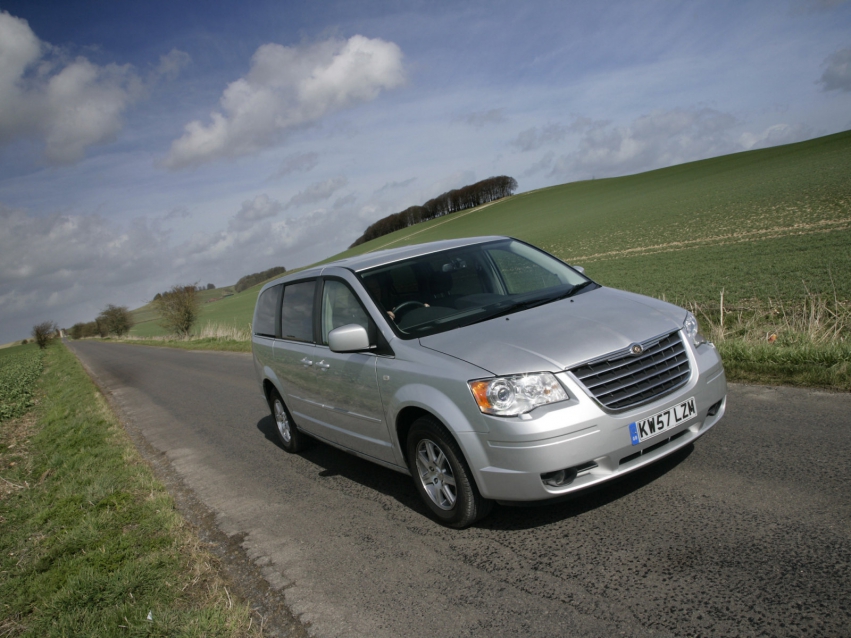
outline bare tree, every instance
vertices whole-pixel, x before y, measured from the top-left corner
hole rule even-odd
[[[176,285],[153,301],[153,305],[159,313],[161,320],[160,325],[171,332],[180,336],[185,336],[189,334],[199,315],[201,307],[195,284],[191,285]]]
[[[46,321],[34,326],[32,330],[32,334],[34,339],[40,348],[43,349],[57,336],[58,330],[57,324],[51,321]]]

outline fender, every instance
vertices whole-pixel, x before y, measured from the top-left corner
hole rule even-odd
[[[477,409],[474,415],[465,414],[455,401],[439,390],[431,386],[413,383],[405,385],[397,389],[391,398],[387,410],[389,418],[388,422],[394,425],[393,429],[395,439],[395,426],[399,414],[405,407],[417,407],[430,413],[440,420],[450,432],[487,432],[488,428]]]

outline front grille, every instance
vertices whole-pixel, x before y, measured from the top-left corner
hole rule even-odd
[[[628,348],[610,354],[570,370],[592,395],[608,410],[622,410],[646,403],[667,394],[687,381],[690,375],[689,360],[678,331],[643,342],[643,354],[633,355]]]

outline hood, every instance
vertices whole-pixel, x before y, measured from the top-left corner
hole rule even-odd
[[[544,371],[557,372],[628,346],[681,328],[686,311],[671,304],[633,293],[607,288],[599,288],[572,297],[476,324],[421,338],[420,342],[423,346],[483,368],[497,375]]]

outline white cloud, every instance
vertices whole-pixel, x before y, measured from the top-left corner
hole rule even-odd
[[[79,161],[90,146],[103,144],[112,141],[123,125],[122,117],[127,108],[145,94],[146,86],[129,65],[98,65],[81,56],[67,62],[61,51],[39,40],[25,20],[0,11],[0,146],[21,138],[37,139],[44,143],[44,157],[52,164],[67,164]],[[175,50],[162,57],[157,71],[152,75],[151,83],[164,76],[173,78],[188,59],[188,54]]]
[[[163,220],[168,221],[180,219],[184,219],[189,218],[191,214],[187,206],[177,206],[171,210],[163,216]]]
[[[253,55],[249,74],[233,82],[226,88],[220,100],[221,110],[212,112],[208,124],[195,120],[186,125],[184,136],[174,141],[164,164],[171,169],[193,166],[221,158],[247,155],[277,144],[288,132],[314,123],[329,114],[357,104],[375,99],[381,91],[398,87],[404,82],[401,49],[392,42],[356,35],[345,41],[332,39],[307,46],[288,47],[277,44],[263,44]]]
[[[43,320],[55,320],[64,325],[93,318],[108,303],[141,305],[150,279],[167,275],[169,263],[166,233],[144,222],[135,222],[122,229],[97,215],[56,215],[41,217],[0,206],[0,312],[2,333],[0,340],[25,337],[31,326]]]
[[[329,199],[334,193],[347,185],[348,181],[345,177],[339,176],[311,184],[304,190],[291,197],[285,207],[286,209],[320,202]]]
[[[170,80],[175,80],[178,76],[181,70],[188,66],[192,62],[188,53],[173,48],[168,54],[160,56],[160,62],[154,73],[155,77],[161,77]]]
[[[528,177],[541,172],[551,167],[556,154],[550,150],[537,162],[530,166],[527,170],[522,173],[522,176]]]
[[[811,128],[802,124],[791,125],[782,123],[770,126],[760,133],[756,134],[748,132],[743,133],[739,139],[741,145],[745,150],[770,147],[802,141],[813,137],[813,132]]]
[[[402,181],[397,181],[385,183],[383,186],[374,191],[374,194],[381,194],[390,191],[394,190],[403,189],[407,187],[413,183],[418,178],[412,177]]]
[[[823,90],[828,91],[835,90],[847,92],[851,90],[851,46],[836,51],[825,59],[824,63],[825,69],[819,81],[823,86]]]
[[[459,117],[455,120],[476,128],[481,128],[486,125],[503,123],[507,119],[504,114],[504,109],[499,108],[474,112]]]
[[[263,194],[256,197],[252,200],[243,202],[241,209],[237,212],[232,221],[237,227],[247,227],[260,220],[276,216],[285,208],[281,203],[270,199],[267,195]]]
[[[296,172],[309,172],[318,165],[319,154],[315,152],[308,152],[304,153],[293,154],[284,159],[279,168],[270,178],[270,180],[278,179]]]
[[[708,108],[690,109],[657,110],[636,119],[627,126],[613,126],[606,122],[582,121],[582,132],[577,150],[558,159],[550,175],[565,178],[603,177],[627,174],[681,163],[743,149],[732,139],[732,130],[736,123],[734,116]]]
[[[520,132],[515,139],[509,143],[518,150],[525,152],[535,150],[547,144],[553,144],[563,141],[569,131],[569,127],[556,123],[552,123],[541,127],[533,127]]]

